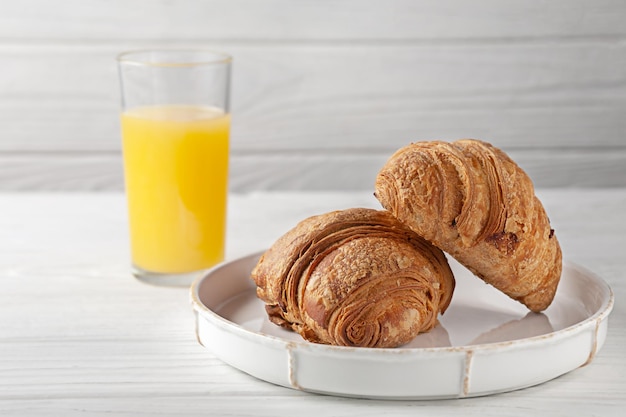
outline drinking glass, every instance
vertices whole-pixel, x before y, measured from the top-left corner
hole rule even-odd
[[[229,100],[231,57],[219,52],[199,50],[143,50],[123,53],[117,56],[122,96],[121,122],[125,188],[128,210],[133,274],[141,280],[161,285],[188,285],[205,270],[224,259],[225,246],[230,117]]]

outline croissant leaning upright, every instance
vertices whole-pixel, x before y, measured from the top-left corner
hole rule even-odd
[[[354,208],[314,216],[304,220],[280,238],[265,252],[252,272],[252,278],[257,285],[257,294],[266,304],[266,310],[272,322],[297,332],[307,340],[318,343],[347,346],[374,347],[395,347],[409,342],[420,332],[428,331],[437,324],[437,315],[445,311],[450,302],[454,286],[454,279],[443,252],[421,238],[387,212],[372,209]]]
[[[397,151],[387,162],[377,175],[375,195],[384,207],[418,234],[451,255],[482,279],[535,312],[543,311],[551,304],[561,275],[562,263],[560,247],[543,206],[535,195],[533,185],[527,174],[502,151],[485,142],[468,139],[451,143],[436,141],[413,143]]]

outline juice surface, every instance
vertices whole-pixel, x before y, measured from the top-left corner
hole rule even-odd
[[[157,106],[132,109],[122,114],[121,120],[126,192],[128,202],[132,258],[135,266],[146,271],[161,273],[184,273],[207,268],[223,260],[225,231],[230,116],[215,108],[190,106]]]

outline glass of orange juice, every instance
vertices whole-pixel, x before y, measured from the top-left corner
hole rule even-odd
[[[122,111],[121,120],[125,186],[128,209],[133,273],[137,278],[151,283],[165,285],[188,285],[205,270],[222,261],[225,253],[227,188],[230,120],[229,99],[231,57],[222,53],[198,50],[148,50],[127,52],[117,56],[122,93]]]

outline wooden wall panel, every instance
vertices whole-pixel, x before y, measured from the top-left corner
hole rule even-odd
[[[157,47],[206,47],[226,50],[235,56],[233,84],[232,181],[233,190],[276,189],[346,189],[366,187],[373,168],[399,147],[413,140],[471,137],[486,139],[514,155],[520,155],[539,186],[626,186],[626,92],[626,2],[614,1],[487,1],[367,1],[207,0],[61,1],[28,0],[0,5],[0,189],[120,189],[119,91],[114,56],[126,49]]]
[[[246,155],[234,154],[231,159],[230,178],[230,190],[237,192],[251,192],[263,190],[335,190],[372,190],[376,174],[390,155],[385,153],[361,154],[352,154],[337,153],[333,155],[318,153],[260,155],[252,153]],[[0,179],[1,189],[11,191],[36,190],[73,191],[123,191],[123,172],[121,156],[115,153],[99,153],[95,154],[54,154],[0,155]],[[577,150],[550,152],[526,150],[515,150],[509,153],[533,179],[537,187],[623,187],[626,176],[626,152],[622,150],[588,151],[583,155]]]
[[[0,15],[0,37],[25,41],[55,41],[87,42],[117,40],[201,41],[205,40],[266,42],[365,40],[369,42],[428,40],[439,42],[443,40],[504,40],[512,38],[530,38],[534,39],[600,36],[623,36],[626,32],[623,22],[624,6],[622,0],[505,0],[478,0],[470,2],[459,0],[387,0],[383,2],[375,0],[196,0],[21,0],[3,3]]]

